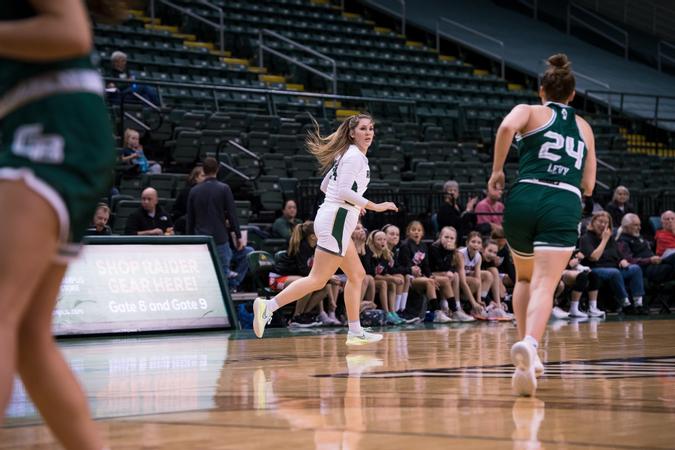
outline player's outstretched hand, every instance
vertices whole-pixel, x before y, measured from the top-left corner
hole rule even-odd
[[[398,211],[398,207],[392,202],[381,202],[383,203],[379,203],[375,204],[375,211],[378,212],[382,212],[391,210],[392,211]]]
[[[499,190],[504,189],[505,181],[505,176],[503,171],[493,171],[490,178],[488,182],[488,188],[491,190]]]

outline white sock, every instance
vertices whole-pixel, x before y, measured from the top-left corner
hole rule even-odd
[[[579,306],[579,301],[571,301],[570,304],[570,308],[569,313],[571,314],[580,312],[578,308]]]
[[[349,332],[359,335],[362,334],[363,331],[359,320],[355,321],[349,321],[348,324],[349,328]]]
[[[623,299],[623,305],[624,307],[629,306],[631,305],[630,301],[627,296],[626,298]]]
[[[395,303],[395,307],[394,311],[400,311],[401,309],[402,295],[404,294],[398,294],[396,297]]]
[[[642,297],[640,296],[634,298],[635,304],[637,306],[642,306]]]
[[[589,309],[592,310],[596,310],[597,308],[597,300],[589,300]]]
[[[442,310],[447,310],[449,307],[448,300],[446,299],[441,299],[440,301],[440,305]]]
[[[271,312],[269,313],[273,313],[280,308],[276,301],[276,297],[272,299],[267,301],[266,304],[266,308]]]
[[[535,338],[530,335],[526,335],[524,339],[522,340],[532,345],[536,350],[538,347],[538,342]]]
[[[462,309],[460,300],[458,299],[456,299],[455,302],[456,310],[459,311]]]
[[[482,300],[484,300],[485,301],[487,297],[488,293],[488,291],[484,291],[486,292],[481,292],[481,296]]]
[[[401,300],[400,309],[398,310],[402,311],[405,310],[407,302],[408,293],[407,292],[401,294]]]

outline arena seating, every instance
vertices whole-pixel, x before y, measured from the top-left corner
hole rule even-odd
[[[338,94],[395,100],[409,103],[371,105],[377,119],[377,138],[371,148],[372,192],[384,187],[387,192],[438,192],[443,181],[453,178],[461,183],[464,194],[482,192],[487,177],[494,127],[513,104],[539,102],[536,94],[453,56],[443,55],[428,47],[355,14],[346,13],[334,5],[298,0],[273,0],[262,2],[214,2],[224,10],[226,52],[216,49],[214,29],[169,7],[157,7],[158,19],[149,19],[147,11],[132,11],[133,18],[121,26],[96,24],[95,41],[100,53],[104,75],[110,75],[110,56],[115,49],[127,52],[129,68],[137,74],[137,82],[157,83],[162,102],[159,115],[143,104],[125,103],[124,112],[149,125],[151,130],[143,133],[148,153],[162,162],[170,176],[118,177],[119,192],[136,199],[144,186],[153,186],[161,190],[160,197],[170,199],[176,196],[177,182],[199,159],[219,152],[221,160],[257,180],[248,182],[231,175],[227,178],[239,200],[251,202],[247,215],[254,223],[271,219],[286,198],[310,195],[320,180],[314,160],[303,151],[306,131],[314,127],[307,112],[315,116],[323,133],[335,127],[341,118],[367,105],[302,96],[305,92],[328,93],[328,85],[274,57],[265,57],[265,67],[256,67],[258,31],[268,28],[337,60]],[[588,116],[595,129],[598,156],[604,162],[599,167],[599,180],[610,189],[619,184],[627,184],[635,199],[663,196],[675,167],[674,159],[657,157],[659,147],[655,144],[653,156],[635,153],[634,143],[649,144],[643,137],[611,123],[605,115]],[[266,44],[311,66],[329,70],[320,58],[309,57],[280,41],[271,40]],[[177,4],[217,23],[217,12],[188,1],[178,1]],[[120,105],[111,103],[110,113],[118,131],[135,123],[122,115]],[[510,159],[505,167],[509,180],[516,176],[516,159]],[[250,158],[228,140],[254,152],[261,160]],[[421,203],[407,210],[412,214],[428,212]],[[650,177],[645,177],[636,167],[650,168]],[[641,199],[639,208],[656,207]],[[123,201],[112,206],[117,220],[118,210]],[[284,96],[269,94],[284,91]]]

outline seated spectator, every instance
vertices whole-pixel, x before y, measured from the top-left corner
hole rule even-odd
[[[187,203],[190,190],[196,185],[204,180],[204,172],[202,166],[195,166],[187,178],[186,185],[178,194],[173,206],[171,214],[174,225],[174,229],[177,234],[185,234],[186,230],[186,225]]]
[[[128,217],[125,229],[125,235],[173,235],[173,224],[171,218],[158,203],[158,196],[157,192],[154,188],[148,187],[142,192],[141,199],[141,207]]]
[[[475,207],[476,219],[477,225],[482,234],[490,234],[492,230],[496,226],[502,226],[504,208],[504,204],[500,201],[503,193],[503,189],[498,189],[488,188],[487,197],[480,201]]]
[[[486,309],[488,313],[489,318],[493,318],[500,319],[509,317],[506,315],[507,309],[505,302],[506,292],[506,288],[502,281],[503,274],[499,272],[498,267],[502,262],[498,254],[498,245],[496,241],[491,239],[486,239],[483,244],[481,254],[482,261],[481,264],[481,273],[486,272],[491,275],[492,281],[489,287],[492,297],[492,302],[489,303]]]
[[[317,240],[312,221],[307,221],[296,226],[292,234],[287,251],[275,265],[274,271],[270,273],[270,288],[281,290],[293,282],[308,275],[312,268]],[[330,295],[331,287],[330,283],[323,288],[296,302],[294,314],[289,324],[289,328],[304,328],[317,326],[323,323],[327,325],[341,325],[340,321],[336,319],[334,309],[324,318],[318,318],[314,311],[318,308],[323,312],[322,301]]]
[[[291,199],[287,199],[284,203],[282,211],[282,215],[275,220],[272,226],[272,237],[285,239],[287,241],[289,240],[293,229],[297,224],[303,222],[297,218],[297,205],[295,201]]]
[[[565,318],[566,315],[575,318],[603,317],[606,313],[598,309],[597,303],[600,281],[597,273],[593,271],[588,267],[581,264],[585,257],[584,253],[576,252],[569,261],[567,268],[563,271],[562,280],[565,286],[571,289],[569,313],[553,313],[556,318]],[[584,312],[579,309],[580,300],[583,292],[587,292],[589,304],[588,313]]]
[[[462,259],[467,283],[475,300],[472,304],[472,315],[477,318],[482,319],[486,319],[485,310],[488,293],[493,280],[490,272],[481,270],[482,262],[481,250],[482,248],[482,239],[479,232],[473,231],[467,236],[466,247],[459,248],[459,252]]]
[[[674,253],[675,253],[675,212],[669,210],[662,213],[661,217],[662,229],[656,231],[655,239],[656,243],[656,254],[662,257],[667,257]]]
[[[610,214],[604,211],[594,214],[587,232],[580,239],[580,251],[587,257],[581,262],[598,275],[599,281],[608,283],[624,312],[643,314],[642,298],[644,294],[643,279],[643,273],[638,265],[629,263],[626,259],[622,257],[612,233],[611,220]],[[628,284],[633,301],[632,305],[626,288]]]
[[[400,231],[398,227],[391,224],[387,224],[382,229],[386,237],[387,246],[392,255],[393,265],[390,270],[393,276],[401,280],[403,284],[397,284],[397,291],[396,302],[394,310],[397,314],[402,313],[406,308],[408,293],[410,286],[411,277],[406,275],[404,269],[398,264],[400,247]]]
[[[248,261],[248,255],[254,251],[252,247],[247,245],[247,240],[248,230],[241,230],[240,233],[241,237],[237,240],[235,231],[230,232],[230,238],[229,243],[232,256],[230,262],[234,269],[229,271],[228,276],[228,284],[230,292],[234,293],[238,291],[240,286],[249,270]],[[229,223],[226,224],[229,228]]]
[[[375,309],[376,307],[375,301],[376,291],[375,281],[373,276],[366,273],[362,287],[361,307],[360,309],[362,313],[365,310]],[[352,234],[352,240],[354,243],[356,251],[362,264],[365,268],[368,263],[366,256],[366,249],[367,233],[361,222],[359,220]],[[342,283],[346,283],[346,276],[342,273],[340,276]]]
[[[94,214],[93,221],[93,226],[87,229],[85,235],[94,236],[103,236],[112,235],[112,230],[107,224],[109,220],[111,211],[107,205],[103,204],[99,204],[96,209]]]
[[[459,201],[459,185],[455,180],[450,180],[445,182],[443,186],[444,194],[444,202],[439,208],[437,215],[437,221],[439,229],[446,227],[452,227],[458,232],[460,236],[464,236],[475,227],[476,217],[474,213],[474,209],[479,197],[471,197],[464,208]]]
[[[452,227],[443,227],[440,232],[438,239],[430,246],[430,264],[433,275],[447,277],[452,283],[452,289],[454,296],[448,299],[453,300],[456,309],[452,317],[455,320],[463,322],[471,322],[476,320],[473,317],[465,313],[462,308],[460,299],[462,290],[469,299],[472,305],[476,302],[466,281],[461,257],[457,249],[457,231]],[[442,310],[448,309],[443,313],[450,317],[449,305],[441,303]]]
[[[636,264],[640,266],[646,279],[652,282],[659,283],[672,280],[675,280],[675,252],[666,258],[659,257],[652,251],[648,241],[640,235],[641,225],[640,219],[636,214],[628,213],[623,216],[620,228],[617,233],[617,245],[622,257],[632,264]]]
[[[387,245],[385,233],[380,230],[375,230],[370,233],[366,242],[366,250],[367,266],[364,266],[366,273],[374,277],[376,288],[379,287],[381,309],[385,312],[387,323],[398,325],[406,322],[395,313],[397,288],[403,284],[403,280],[395,276],[391,271],[394,266],[393,257]]]
[[[618,225],[622,223],[622,219],[626,213],[635,213],[634,208],[628,203],[630,196],[629,190],[624,186],[619,186],[615,188],[611,202],[606,205],[605,209],[610,215],[612,219],[612,223],[618,226]]]
[[[502,274],[502,281],[505,287],[509,288],[514,286],[515,274],[515,267],[513,263],[511,252],[504,234],[503,227],[495,226],[490,237],[496,242],[498,248],[497,253],[498,260],[497,267],[499,273]]]
[[[142,145],[140,143],[140,134],[135,130],[129,128],[125,130],[123,143],[124,147],[121,158],[122,162],[126,163],[135,168],[138,173],[161,173],[162,169],[158,163],[147,159],[144,153]]]
[[[424,228],[420,221],[413,221],[409,223],[406,232],[407,239],[402,242],[399,254],[399,263],[404,269],[406,273],[412,275],[413,279],[411,285],[412,288],[425,293],[429,303],[429,310],[433,311],[434,316],[433,321],[439,323],[446,323],[452,321],[441,309],[442,300],[448,300],[452,295],[452,289],[450,281],[447,277],[435,277],[431,272],[428,255],[428,247],[422,240],[424,233]],[[442,296],[441,302],[438,301],[437,290],[439,289]]]
[[[160,101],[157,89],[149,85],[135,83],[136,75],[127,68],[127,56],[124,52],[116,51],[111,54],[111,76],[120,80],[115,82],[109,82],[106,87],[106,91],[111,102],[121,102],[124,95],[126,101],[130,100],[132,96],[127,94],[134,91],[155,105],[160,107]]]

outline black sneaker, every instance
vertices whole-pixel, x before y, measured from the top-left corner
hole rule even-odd
[[[623,307],[622,312],[626,315],[636,315],[637,313],[635,308],[633,305],[630,305]]]
[[[649,314],[649,308],[644,306],[645,305],[640,305],[636,307],[636,314],[639,315],[644,316],[648,316]]]
[[[301,314],[293,317],[289,323],[289,327],[294,328],[309,328],[318,326],[322,323],[319,321],[317,321],[314,315],[305,313],[306,314]]]

